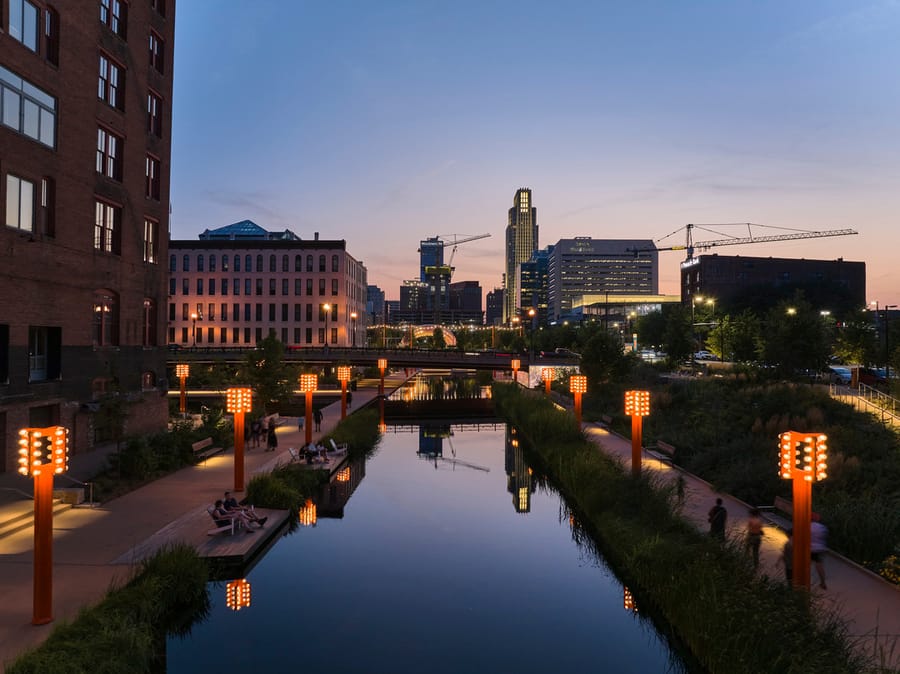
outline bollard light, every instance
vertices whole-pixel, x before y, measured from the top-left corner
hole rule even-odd
[[[186,380],[189,375],[189,365],[185,363],[176,364],[175,372],[180,382],[180,412],[183,416],[186,411]]]
[[[32,625],[43,625],[52,621],[52,545],[53,511],[52,496],[54,475],[63,473],[68,469],[69,433],[67,428],[60,426],[41,428],[24,428],[19,431],[19,451],[18,470],[20,474],[34,478],[34,550],[33,573],[33,612]]]
[[[570,378],[570,391],[574,396],[574,405],[576,420],[579,428],[581,427],[582,419],[582,396],[587,390],[587,377],[584,375],[572,375]]]
[[[244,608],[250,607],[251,603],[251,584],[245,579],[240,579],[226,583],[226,606],[230,609],[237,612]]]
[[[305,444],[310,446],[312,439],[312,408],[313,392],[317,390],[318,376],[314,373],[304,373],[299,376],[300,391],[305,394]]]
[[[351,368],[348,366],[337,366],[337,377],[341,384],[341,419],[343,420],[346,416],[346,412],[347,406],[346,402],[347,394],[347,384],[351,377]]]
[[[555,376],[555,372],[554,368],[550,367],[542,368],[542,378],[545,384],[545,392],[548,397],[551,393],[551,385],[553,380]]]
[[[625,414],[631,416],[632,422],[632,475],[636,477],[641,474],[642,452],[642,418],[649,415],[650,404],[649,406],[650,395],[649,391],[643,390],[625,391]]]
[[[244,457],[245,413],[252,411],[252,390],[248,387],[231,387],[226,390],[226,411],[234,416],[234,445],[235,449],[234,460],[234,491],[243,491],[244,485]]]
[[[827,476],[827,437],[820,433],[804,433],[793,431],[787,431],[779,435],[779,475],[784,479],[792,480],[793,500],[793,573],[792,580],[794,587],[810,588],[810,561],[812,506],[812,482],[824,480]]]

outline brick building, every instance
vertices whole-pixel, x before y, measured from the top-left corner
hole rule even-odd
[[[124,433],[133,434],[166,427],[167,403],[161,392],[165,369],[164,328],[166,242],[168,223],[171,110],[175,1],[72,0],[50,4],[37,0],[0,2],[0,206],[5,217],[0,237],[0,444],[2,472],[16,468],[16,434],[20,427],[60,424],[70,428],[72,453],[80,453],[117,434],[125,402]],[[105,412],[118,407],[118,422]]]
[[[199,240],[173,240],[169,243],[168,342],[179,347],[232,346],[253,346],[272,333],[288,347],[318,347],[327,344],[334,346],[364,346],[366,337],[367,272],[365,266],[350,255],[343,240],[320,240],[317,232],[312,240],[301,239],[290,231],[269,232],[253,222],[246,220],[201,234]]]

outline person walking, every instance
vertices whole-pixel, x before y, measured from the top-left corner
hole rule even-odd
[[[749,517],[747,522],[746,543],[751,553],[753,562],[754,569],[758,568],[759,564],[759,554],[763,532],[763,521],[759,509],[753,507],[749,512]]]
[[[315,426],[315,431],[321,431],[321,425],[323,418],[323,414],[320,408],[316,408],[313,414]]]
[[[821,521],[820,515],[813,511],[810,532],[810,541],[811,559],[815,566],[819,579],[819,587],[823,590],[827,590],[824,563],[824,554],[827,549],[827,538],[828,532],[827,528]]]
[[[725,536],[725,529],[727,518],[727,509],[723,506],[723,502],[722,498],[717,498],[715,504],[710,510],[708,514],[708,521],[710,524],[710,536],[724,542]]]
[[[274,424],[270,424],[267,433],[267,451],[275,451],[278,445],[275,426]]]
[[[792,584],[793,556],[793,551],[792,528],[786,529],[787,539],[782,549],[781,560],[784,566],[786,580],[789,586]]]

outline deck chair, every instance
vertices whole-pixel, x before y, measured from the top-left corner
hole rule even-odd
[[[298,462],[302,461],[298,451],[293,447],[288,447],[288,451],[290,455],[290,463]]]
[[[333,438],[329,438],[329,441],[333,449],[333,452],[337,454],[342,454],[348,452],[348,447],[347,443],[343,443],[340,445],[336,444]]]
[[[216,528],[210,530],[206,533],[211,536],[227,532],[231,535],[234,535],[236,528],[240,526],[236,519],[220,519],[216,517],[214,507],[211,506],[206,509],[208,513],[216,525]]]

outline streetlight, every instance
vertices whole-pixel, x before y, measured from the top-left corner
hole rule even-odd
[[[59,425],[43,428],[23,428],[19,430],[19,474],[34,477],[34,545],[33,568],[33,625],[43,625],[52,621],[52,546],[53,512],[52,496],[54,475],[67,471],[69,446],[68,429]]]
[[[386,370],[388,364],[386,358],[379,358],[377,361],[377,366],[380,372],[379,396],[383,396],[385,388],[384,385],[385,370]]]
[[[299,376],[300,389],[305,395],[305,445],[310,446],[312,438],[312,405],[313,393],[317,388],[317,382],[318,376],[314,373],[304,373]]]
[[[787,431],[779,435],[779,473],[781,478],[793,480],[793,571],[792,582],[794,587],[810,588],[811,521],[812,517],[811,498],[811,482],[824,480],[827,476],[826,470],[827,448],[825,435],[818,433],[802,433],[794,431]]]
[[[632,477],[639,477],[641,472],[642,450],[642,418],[649,415],[649,408],[650,392],[645,390],[631,390],[625,392],[625,414],[631,416],[632,422]]]
[[[190,316],[192,320],[192,346],[196,348],[196,324],[198,317],[197,312],[192,312]]]
[[[549,396],[551,393],[551,383],[554,378],[555,374],[554,368],[550,367],[542,368],[542,377],[544,381],[545,385],[545,394]]]
[[[331,305],[328,303],[326,303],[322,306],[325,318],[325,343],[326,349],[329,342],[328,325],[329,317],[331,310]]]
[[[252,410],[252,390],[248,387],[231,387],[226,390],[226,411],[234,416],[234,445],[235,449],[234,460],[234,491],[244,491],[244,415]]]
[[[351,373],[351,368],[348,366],[337,366],[337,377],[341,384],[341,417],[342,421],[346,417],[347,401],[347,383],[350,379]]]
[[[358,315],[356,311],[352,311],[350,314],[351,322],[351,331],[352,347],[355,348],[356,344],[356,320]]]
[[[536,312],[534,308],[529,308],[528,313],[530,320],[530,358],[529,362],[534,362],[534,343],[535,321]]]
[[[574,408],[577,424],[580,430],[582,421],[582,394],[587,392],[587,377],[584,375],[572,375],[570,378],[570,391],[574,396]]]
[[[176,364],[176,369],[175,367],[176,375],[180,381],[180,412],[183,416],[186,411],[186,380],[189,375],[189,365],[184,363]]]

